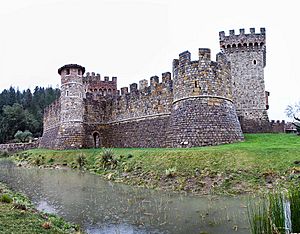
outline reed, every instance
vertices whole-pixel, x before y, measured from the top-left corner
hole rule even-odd
[[[295,233],[299,233],[300,231],[300,186],[298,185],[294,185],[296,186],[291,186],[288,191],[288,198],[290,203],[291,217],[292,231]]]
[[[293,185],[295,186],[290,186],[286,192],[274,191],[264,195],[258,198],[254,197],[248,201],[248,218],[250,225],[250,229],[252,234],[284,234],[293,232],[294,233],[300,233],[300,185]]]

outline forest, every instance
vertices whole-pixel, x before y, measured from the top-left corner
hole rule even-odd
[[[33,137],[41,137],[43,130],[43,112],[45,107],[46,107],[59,97],[61,91],[57,88],[48,87],[46,88],[36,86],[33,91],[29,89],[21,91],[12,87],[8,89],[4,89],[0,94],[0,143],[6,143],[14,141],[15,135],[18,131],[29,131]]]

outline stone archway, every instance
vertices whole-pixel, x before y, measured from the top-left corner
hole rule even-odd
[[[92,135],[93,137],[94,148],[100,148],[101,147],[101,143],[100,136],[99,132],[95,131],[95,133],[94,131]]]

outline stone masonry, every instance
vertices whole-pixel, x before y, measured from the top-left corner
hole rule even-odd
[[[240,29],[239,34],[235,34],[234,30],[230,30],[229,34],[227,37],[223,31],[219,33],[221,51],[225,54],[231,65],[233,99],[236,108],[237,114],[242,126],[243,132],[255,133],[256,132],[265,132],[269,126],[269,121],[267,113],[268,106],[267,102],[268,94],[265,90],[264,79],[264,68],[266,64],[266,44],[265,29],[261,28],[259,33],[255,33],[255,28],[250,28],[250,34],[245,34],[244,29]]]
[[[166,72],[162,74],[162,79],[156,76],[150,77],[150,83],[146,80],[131,84],[129,88],[125,87],[117,90],[117,77],[104,77],[104,81],[99,74],[85,72],[85,68],[76,64],[69,64],[60,68],[58,72],[61,77],[61,97],[44,110],[44,130],[39,147],[57,149],[85,148],[96,147],[188,147],[214,145],[243,141],[243,132],[270,132],[270,127],[267,114],[267,96],[265,90],[263,69],[266,61],[265,30],[261,29],[260,34],[256,34],[252,28],[247,35],[242,28],[239,35],[235,35],[231,29],[229,37],[224,32],[220,32],[220,40],[221,52],[217,54],[216,61],[211,61],[211,54],[209,49],[199,48],[198,60],[192,62],[190,52],[186,51],[180,54],[178,59],[173,60],[173,74]]]

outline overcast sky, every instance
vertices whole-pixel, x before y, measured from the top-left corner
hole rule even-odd
[[[0,45],[0,90],[13,86],[21,90],[38,86],[46,86],[59,87],[61,80],[56,70],[63,65],[70,63],[77,63],[86,67],[87,71],[99,73],[103,76],[118,76],[118,89],[154,75],[161,76],[162,72],[171,71],[173,59],[178,57],[179,53],[188,50],[192,53],[192,59],[196,61],[198,48],[211,48],[213,61],[219,50],[218,31],[225,31],[227,35],[230,29],[238,30],[244,27],[247,34],[250,27],[255,27],[258,33],[261,26],[266,28],[267,65],[265,69],[265,82],[266,88],[271,94],[269,115],[270,119],[287,119],[284,112],[286,106],[300,100],[299,57],[300,22],[299,5],[298,0],[272,1],[253,0],[249,1],[234,0],[220,1],[212,0],[206,1],[137,0],[79,0],[0,0],[0,26],[1,30]]]

